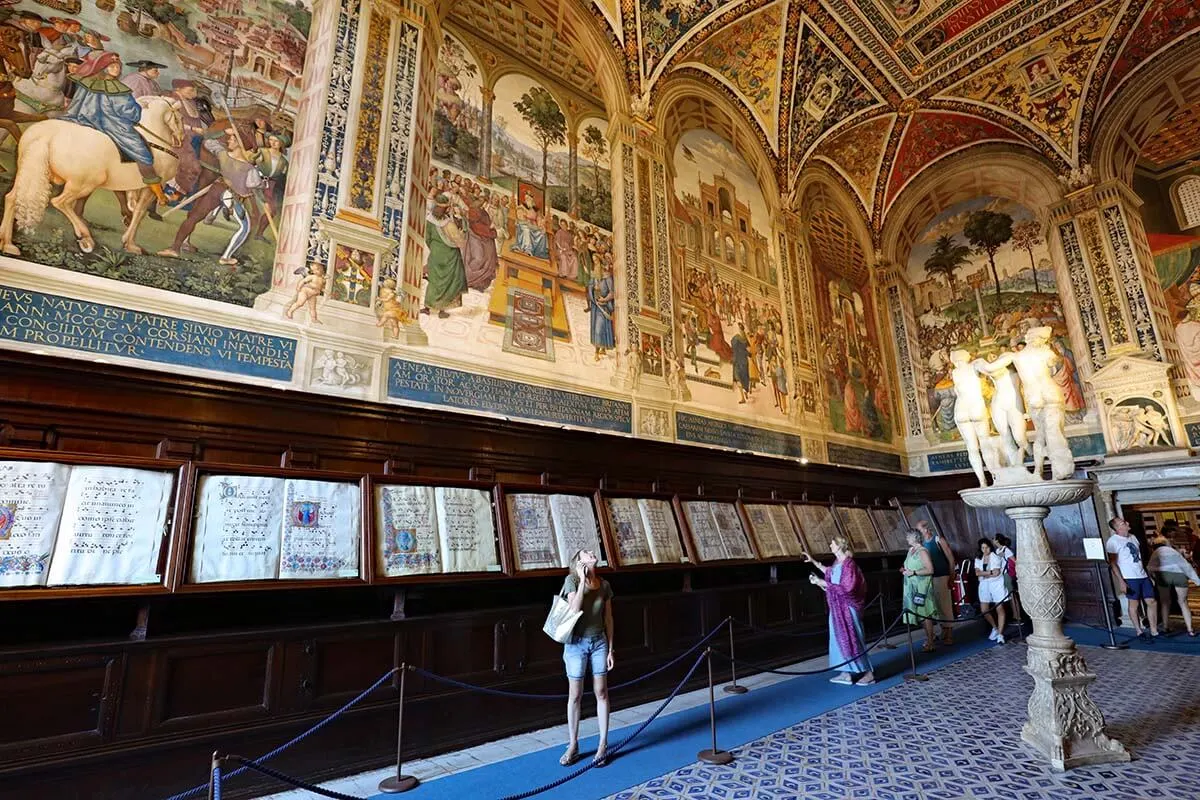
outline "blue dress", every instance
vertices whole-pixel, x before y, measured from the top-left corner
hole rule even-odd
[[[842,652],[838,644],[834,628],[832,615],[830,615],[829,628],[829,663],[834,666],[835,671],[854,673],[865,673],[874,670],[863,646],[864,653],[859,658],[844,664],[847,658]],[[852,608],[848,608],[849,613],[852,617],[855,633],[861,645],[865,642],[864,632],[859,612]],[[840,583],[842,566],[841,562],[835,562],[829,571],[827,578],[828,583]]]

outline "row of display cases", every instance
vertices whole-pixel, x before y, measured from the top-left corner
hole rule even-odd
[[[827,555],[831,537],[841,534],[862,554],[904,551],[904,532],[919,519],[933,519],[920,503],[863,504],[797,499],[717,496],[468,480],[446,480],[384,474],[355,475],[325,471],[132,458],[123,459],[0,449],[0,597],[8,599],[120,594],[179,593],[338,585],[383,585],[511,578],[517,576],[560,574],[577,549],[595,550],[603,570],[657,570],[794,561],[805,553]]]

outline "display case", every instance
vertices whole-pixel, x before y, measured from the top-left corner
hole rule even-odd
[[[496,488],[497,510],[508,559],[505,569],[511,574],[561,572],[578,550],[591,550],[597,554],[599,568],[610,567],[608,551],[601,538],[600,527],[591,489],[538,485],[499,484]]]
[[[0,448],[0,599],[40,599],[109,595],[158,594],[169,590],[174,538],[171,533],[186,526],[179,523],[187,502],[179,502],[179,488],[186,484],[186,463],[170,460],[89,455]]]
[[[760,558],[768,561],[797,559],[808,549],[794,520],[789,512],[787,501],[752,499],[743,497],[739,502],[742,515]]]
[[[834,514],[832,505],[806,502],[789,502],[789,509],[798,528],[812,555],[825,555],[830,553],[830,539],[842,533]]]
[[[674,499],[677,515],[686,532],[685,541],[689,546],[689,555],[694,562],[702,564],[721,562],[750,562],[758,559],[736,500],[716,499],[703,496],[677,495]]]
[[[684,543],[681,526],[677,518],[673,495],[660,493],[621,493],[600,489],[595,495],[605,541],[615,566],[625,569],[646,568],[664,569],[691,564],[691,556]]]
[[[844,533],[850,542],[853,550],[857,554],[878,553],[883,551],[882,543],[872,521],[867,507],[856,505],[837,505],[834,510]]]

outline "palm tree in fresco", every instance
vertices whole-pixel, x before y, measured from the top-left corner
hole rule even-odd
[[[982,209],[970,214],[963,228],[963,232],[967,239],[975,248],[976,252],[987,255],[994,281],[997,309],[1002,306],[1000,282],[994,257],[998,249],[1013,238],[1013,221],[1010,214]]]
[[[1025,250],[1028,254],[1030,261],[1034,284],[1034,293],[1040,293],[1040,288],[1038,276],[1038,270],[1034,260],[1034,249],[1042,243],[1038,222],[1034,220],[1023,220],[1012,227],[1012,239],[1014,247]]]
[[[548,150],[551,145],[565,145],[566,121],[561,109],[549,91],[539,86],[533,86],[521,96],[514,106],[532,130],[535,138],[541,149],[542,159],[542,192],[548,203]]]
[[[958,297],[955,273],[959,268],[968,264],[971,248],[958,242],[953,236],[942,235],[936,240],[933,250],[924,262],[924,269],[928,275],[941,277],[949,286],[952,296]]]

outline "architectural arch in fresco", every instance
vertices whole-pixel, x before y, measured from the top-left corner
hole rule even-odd
[[[867,227],[845,189],[821,169],[807,170],[798,184],[798,211],[804,220],[805,236],[812,268],[818,326],[818,366],[830,434],[852,440],[867,440],[891,444],[897,432],[894,383],[891,377],[891,348],[884,337],[871,273],[874,259]]]
[[[788,422],[795,379],[782,299],[791,292],[784,282],[777,245],[778,194],[768,164],[747,121],[713,91],[679,79],[663,87],[656,118],[665,139],[669,177],[668,193],[672,234],[672,267],[675,280],[675,323],[690,404],[700,408],[777,425]]]
[[[1200,177],[1196,159],[1200,144],[1187,128],[1200,112],[1200,37],[1194,36],[1182,46],[1137,72],[1119,89],[1099,119],[1093,157],[1099,178],[1124,181],[1142,202],[1139,211],[1147,243],[1162,290],[1168,319],[1180,352],[1181,377],[1186,379],[1193,397],[1200,396],[1200,226],[1192,225],[1200,208],[1193,195],[1178,191]]]
[[[1087,411],[1084,378],[1076,355],[1079,324],[1072,309],[1071,291],[1062,257],[1046,224],[1049,206],[1060,198],[1060,187],[1049,167],[1034,154],[995,147],[981,167],[980,152],[964,154],[934,167],[901,197],[888,220],[883,240],[908,289],[917,342],[913,374],[926,437],[930,446],[960,440],[954,421],[955,400],[948,353],[960,348],[986,360],[1022,346],[1021,338],[1029,327],[1048,326],[1052,329],[1052,345],[1062,358],[1055,376],[1065,397],[1069,423],[1081,423]]]

